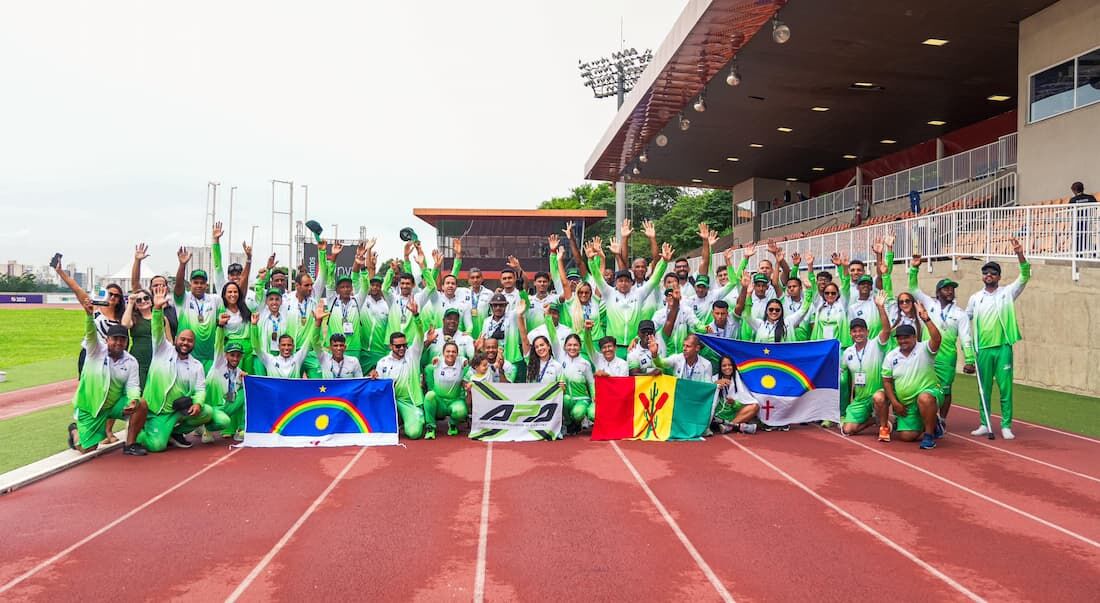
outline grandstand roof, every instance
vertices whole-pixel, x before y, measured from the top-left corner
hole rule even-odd
[[[730,187],[750,177],[811,181],[1011,110],[1016,107],[1018,22],[1052,4],[1055,0],[978,0],[962,3],[951,0],[880,0],[874,3],[827,0],[690,0],[587,162],[586,178],[612,181],[629,172],[644,149],[649,159],[629,181],[686,186]],[[792,29],[788,44],[773,43],[770,20],[780,7],[779,18]],[[735,88],[725,83],[735,51],[742,82]],[[706,112],[698,113],[691,106],[706,85]],[[689,130],[681,132],[677,116],[681,113],[692,121]],[[658,148],[653,139],[661,132],[669,138],[667,146]],[[921,43],[932,37],[950,41],[938,47]],[[1011,97],[1007,103],[987,100],[997,94]],[[855,87],[856,81],[874,84],[872,89]],[[929,125],[930,120],[943,120],[947,125]]]
[[[545,219],[568,220],[581,220],[586,224],[594,223],[605,218],[608,213],[604,210],[556,209],[483,209],[429,208],[413,208],[413,215],[435,227],[440,220],[500,219],[506,220]]]

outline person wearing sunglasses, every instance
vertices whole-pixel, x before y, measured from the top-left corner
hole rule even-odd
[[[782,288],[778,286],[773,278],[774,270],[770,261],[761,259],[758,265],[759,271],[750,279],[750,285],[745,285],[746,279],[749,275],[747,271],[741,274],[739,297],[744,293],[749,296],[747,303],[751,317],[759,321],[764,321],[767,304],[770,300],[780,298],[782,294]],[[753,330],[751,321],[746,318],[741,321],[741,328],[740,339],[748,341],[755,341],[756,334]],[[776,245],[770,242],[769,249],[782,266],[787,266],[783,259],[782,250]],[[750,244],[743,247],[743,257],[751,259],[757,252],[755,246]],[[741,320],[740,315],[735,311],[735,316]],[[788,268],[780,272],[789,272]],[[751,285],[751,296],[749,291]]]
[[[1001,287],[1001,266],[996,262],[987,262],[981,269],[984,288],[970,297],[966,311],[972,325],[973,346],[976,351],[976,363],[973,368],[977,373],[980,386],[979,390],[986,413],[980,413],[981,425],[971,433],[976,436],[987,435],[993,427],[987,423],[987,413],[991,411],[992,387],[995,380],[1000,394],[1002,438],[1010,440],[1015,437],[1011,429],[1013,412],[1013,344],[1022,339],[1016,318],[1015,303],[1031,276],[1031,268],[1024,255],[1023,247],[1017,239],[1011,238],[1011,244],[1019,264],[1019,277],[1007,286]]]
[[[106,343],[106,335],[111,326],[120,325],[125,307],[123,296],[123,291],[119,285],[113,283],[106,286],[106,302],[93,301],[91,297],[62,267],[61,254],[57,252],[51,260],[50,265],[55,271],[58,276],[75,295],[79,304],[83,307],[93,306],[92,316],[100,343]],[[82,343],[82,348],[78,358],[78,377],[82,371],[87,354],[87,346]]]
[[[252,258],[252,247],[246,242],[242,242],[242,247],[245,257],[245,265],[234,262],[223,268],[224,260],[220,242],[223,232],[223,223],[219,221],[214,224],[212,231],[212,239],[211,254],[213,262],[213,277],[215,292],[222,292],[227,283],[237,283],[244,295],[243,303],[247,304],[250,310],[254,311],[260,307],[254,290],[247,289],[247,278],[250,273]],[[246,358],[251,354],[245,354]]]
[[[927,341],[920,341],[916,330],[912,325],[904,324],[896,328],[895,335],[898,347],[887,353],[882,367],[883,390],[874,395],[874,402],[880,421],[880,437],[882,433],[881,426],[888,426],[889,413],[893,412],[896,418],[895,430],[898,440],[906,442],[920,441],[920,449],[934,449],[937,441],[944,433],[938,421],[937,410],[943,395],[935,369],[934,358],[941,344],[941,335],[924,308],[918,304],[917,311],[919,319],[927,328],[929,336]]]
[[[371,378],[392,380],[398,413],[402,423],[405,436],[410,439],[435,439],[434,423],[430,425],[426,419],[424,405],[424,393],[421,387],[421,359],[424,338],[418,304],[415,298],[409,298],[404,308],[409,314],[407,322],[408,332],[393,332],[389,337],[390,354],[380,359],[375,368],[370,374]]]
[[[127,299],[126,309],[122,317],[121,325],[128,330],[130,337],[130,352],[138,362],[139,370],[139,383],[143,388],[147,377],[148,370],[152,360],[153,348],[151,328],[152,312],[152,295],[148,290],[140,289],[131,294]],[[158,290],[167,291],[162,285]]]
[[[956,304],[956,290],[958,283],[948,278],[940,279],[936,285],[934,298],[921,291],[918,282],[919,268],[922,263],[921,255],[913,255],[909,272],[909,291],[928,311],[931,318],[941,332],[942,342],[936,357],[936,369],[944,395],[943,403],[939,410],[940,420],[946,430],[946,421],[952,402],[952,386],[956,376],[958,355],[957,348],[961,346],[964,356],[964,371],[973,372],[975,360],[971,338],[969,320],[964,309]]]
[[[818,280],[814,275],[814,255],[808,252],[804,258],[797,252],[792,255],[793,264],[784,282],[785,292],[780,298],[786,315],[792,315],[800,309],[804,301],[808,300],[810,305],[806,313],[806,317],[795,330],[795,341],[808,341],[813,327],[811,319],[818,306]],[[803,259],[806,259],[809,276],[808,285],[804,284],[799,274],[800,265]],[[773,280],[778,281],[781,275],[777,273]]]
[[[742,278],[742,286],[734,312],[734,316],[748,322],[754,334],[754,341],[764,343],[792,342],[796,340],[796,331],[806,314],[810,306],[810,300],[809,296],[803,296],[802,302],[797,311],[789,316],[785,316],[784,305],[780,299],[771,299],[766,302],[763,319],[757,319],[751,309],[746,313],[747,292],[750,284],[749,274],[744,274]],[[758,274],[753,279],[766,278],[763,274]]]

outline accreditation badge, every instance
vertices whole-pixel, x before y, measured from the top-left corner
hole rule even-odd
[[[854,385],[858,386],[862,386],[866,385],[867,381],[867,376],[865,372],[856,372],[853,377],[854,381]]]

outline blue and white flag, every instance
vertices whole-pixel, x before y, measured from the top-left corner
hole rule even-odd
[[[777,343],[758,343],[701,335],[700,339],[718,355],[731,357],[738,370],[733,396],[739,402],[760,404],[758,417],[764,424],[777,426],[824,420],[839,422],[840,418],[839,399],[839,342],[835,340]]]
[[[296,447],[394,445],[398,443],[396,404],[392,380],[370,379],[343,379],[321,380],[246,376],[245,381],[245,436],[243,445],[253,447]]]

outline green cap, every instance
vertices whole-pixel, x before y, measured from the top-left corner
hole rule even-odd
[[[272,295],[276,295],[280,297],[282,297],[283,293],[278,289],[274,288],[268,288],[265,294],[265,298],[268,297]]]
[[[457,316],[461,315],[460,311],[457,309],[452,307],[445,310],[443,314],[444,318],[448,316],[453,314]]]
[[[225,345],[225,353],[238,352],[243,352],[243,347],[240,343],[234,342],[230,342]]]
[[[548,310],[553,311],[560,312],[562,308],[562,304],[556,301],[548,304]]]
[[[289,275],[289,268],[282,266],[274,267],[271,272],[271,276],[278,274]]]
[[[663,296],[666,297],[671,294],[671,292],[674,290],[671,288],[665,288],[663,292]]]
[[[567,279],[580,279],[581,275],[579,269],[575,267],[572,267],[567,269],[566,273]]]
[[[342,275],[337,277],[335,282],[338,284],[342,282],[353,282],[353,281],[352,277],[348,274],[344,274]]]
[[[874,280],[870,275],[862,275],[856,280],[857,284],[868,283],[873,284]]]
[[[936,290],[946,287],[957,287],[958,283],[948,278],[944,278],[939,281],[936,286]]]
[[[190,280],[194,280],[196,278],[201,278],[208,281],[208,276],[206,271],[201,269],[196,269],[191,272],[190,276]]]
[[[694,285],[699,286],[705,286],[709,287],[710,282],[708,276],[704,275],[701,275],[696,277]]]
[[[770,282],[768,278],[764,273],[758,273],[753,276],[753,283],[761,282],[762,283],[768,283]]]

